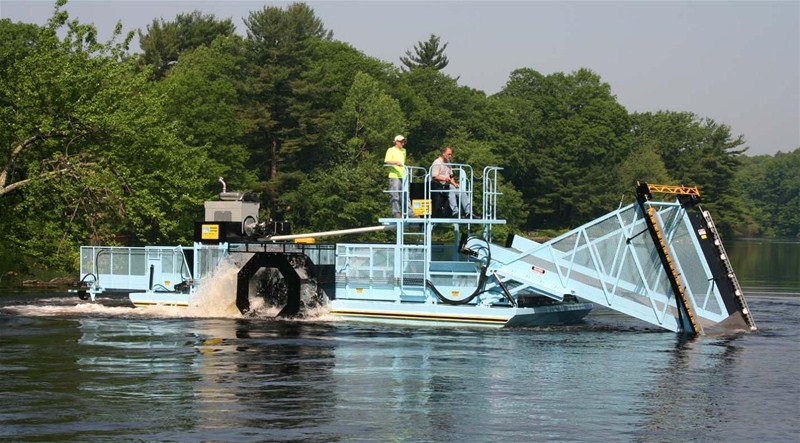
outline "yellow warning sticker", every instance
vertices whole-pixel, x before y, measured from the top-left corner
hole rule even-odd
[[[201,232],[201,240],[219,240],[219,225],[215,224],[203,224]]]

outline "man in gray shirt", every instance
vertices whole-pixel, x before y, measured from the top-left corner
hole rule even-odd
[[[442,194],[446,191],[448,204],[450,210],[453,218],[457,218],[460,214],[460,218],[472,218],[472,210],[469,196],[465,193],[460,191],[459,183],[453,177],[452,170],[450,162],[453,152],[451,146],[447,146],[442,149],[439,157],[433,162],[431,168],[432,192],[434,197],[437,191]],[[460,200],[461,206],[461,212],[458,211],[459,207],[458,200]],[[433,198],[434,202],[440,199]]]

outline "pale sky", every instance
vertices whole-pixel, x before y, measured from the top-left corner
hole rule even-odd
[[[433,33],[449,44],[445,52],[451,62],[444,72],[459,79],[459,83],[492,94],[500,90],[516,68],[530,68],[546,74],[589,68],[599,75],[629,112],[688,111],[730,126],[734,136],[743,135],[751,155],[790,152],[800,147],[800,1],[695,1],[608,1],[439,1],[417,2],[381,1],[306,1],[338,41],[344,41],[368,55],[399,66],[399,57]],[[177,14],[196,9],[219,18],[231,18],[240,34],[246,33],[242,18],[266,6],[286,6],[291,2],[236,1],[70,0],[66,9],[72,18],[96,25],[102,39],[107,39],[118,19],[125,30],[145,29],[155,17],[173,21]],[[27,0],[0,0],[0,18],[42,25],[52,14],[54,1]],[[138,43],[131,49],[139,53]]]

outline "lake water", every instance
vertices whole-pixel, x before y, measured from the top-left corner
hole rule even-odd
[[[800,242],[733,241],[726,245],[759,328],[759,332],[687,339],[605,310],[594,312],[579,326],[488,331],[467,329],[408,328],[334,321],[322,315],[305,321],[248,320],[222,315],[214,306],[203,312],[133,310],[122,297],[105,297],[96,304],[83,303],[70,294],[0,294],[0,441],[243,441],[376,441],[711,442],[796,442],[800,421]]]

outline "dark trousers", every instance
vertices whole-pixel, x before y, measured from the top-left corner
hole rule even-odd
[[[435,181],[431,181],[431,205],[432,203],[431,214],[433,218],[449,218],[453,216],[449,206],[448,199],[449,185],[444,185]]]

